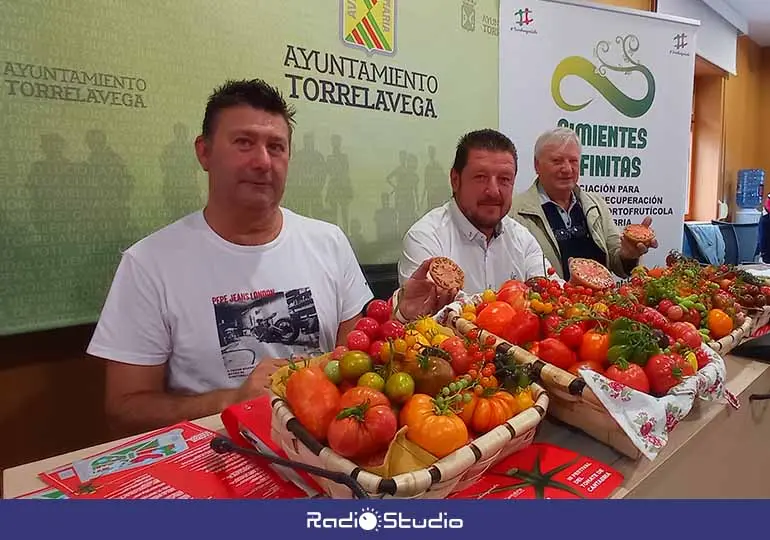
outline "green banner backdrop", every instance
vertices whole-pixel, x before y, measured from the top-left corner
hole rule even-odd
[[[3,78],[0,102],[0,333],[9,334],[95,321],[122,250],[141,237],[204,205],[207,181],[194,156],[193,139],[199,133],[205,101],[213,88],[229,78],[263,78],[279,86],[299,110],[284,205],[301,213],[338,224],[346,231],[362,264],[397,261],[402,233],[427,210],[449,198],[448,173],[457,139],[464,131],[498,125],[498,0],[231,0],[219,3],[200,0],[166,2],[89,0],[4,0],[0,32]]]

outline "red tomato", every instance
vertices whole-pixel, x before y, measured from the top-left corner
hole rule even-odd
[[[307,366],[291,372],[286,384],[286,399],[294,415],[310,434],[320,442],[326,441],[329,426],[339,409],[340,398],[340,391],[328,378],[322,369],[317,366]]]
[[[488,303],[486,302],[480,302],[476,307],[476,314],[478,314],[482,312],[488,305]]]
[[[395,436],[398,426],[397,417],[391,408],[390,403],[386,396],[380,392],[368,387],[355,387],[343,394],[340,400],[340,411],[328,427],[328,437],[329,447],[342,456],[352,459],[364,459],[381,452],[386,448]]]
[[[360,330],[367,334],[370,340],[375,340],[377,337],[380,325],[376,320],[370,317],[363,317],[359,319],[355,326],[355,330]]]
[[[696,328],[700,326],[701,322],[701,316],[699,312],[694,308],[691,308],[689,311],[688,315],[689,315],[688,319]]]
[[[701,348],[695,349],[695,353],[698,371],[704,367],[711,361],[709,356],[707,352],[706,352]]]
[[[396,339],[404,337],[405,333],[404,325],[395,320],[388,320],[380,325],[379,330],[379,338],[385,341],[389,339]]]
[[[605,371],[605,376],[610,379],[641,392],[650,393],[650,382],[643,368],[636,364],[627,362],[624,366],[612,365]]]
[[[370,406],[382,405],[386,405],[390,406],[390,402],[385,394],[371,387],[365,386],[355,386],[355,387],[343,393],[340,398],[339,405],[339,410],[357,406],[367,401]]]
[[[652,356],[647,362],[644,369],[649,381],[650,387],[652,394],[659,396],[663,396],[672,388],[678,384],[686,377],[694,374],[693,367],[683,358],[679,354],[673,353],[668,354],[660,354]]]
[[[440,348],[450,353],[451,354],[454,350],[459,349],[465,352],[465,346],[462,338],[458,336],[453,336],[448,338],[441,342]]]
[[[649,326],[661,330],[667,326],[668,322],[666,318],[662,313],[655,309],[650,307],[645,307],[644,310]]]
[[[667,310],[666,315],[670,320],[675,322],[681,320],[684,316],[684,312],[683,308],[677,305],[673,305]]]
[[[369,336],[364,332],[360,330],[352,330],[347,337],[346,344],[349,349],[355,351],[361,351],[368,352],[371,342]]]
[[[555,338],[547,338],[539,342],[538,347],[538,352],[537,356],[544,361],[555,366],[565,370],[569,369],[576,361],[576,357],[575,353],[559,340]]]
[[[374,299],[368,305],[366,311],[366,316],[372,318],[380,325],[390,319],[391,311],[386,301],[378,299]]]
[[[332,352],[331,355],[331,359],[334,360],[340,360],[344,354],[350,350],[347,346],[339,345],[341,346],[337,346]]]
[[[510,305],[517,310],[522,310],[526,308],[528,304],[528,287],[524,284],[520,282],[516,282],[507,286],[503,286],[496,296],[496,301],[504,302]]]
[[[579,369],[589,369],[597,373],[601,374],[605,373],[602,365],[598,363],[589,361],[578,361],[567,370],[574,375],[580,377]]]
[[[504,336],[516,313],[513,307],[508,303],[501,301],[496,301],[490,303],[481,313],[477,314],[476,323],[479,327],[498,336]]]
[[[503,334],[496,334],[503,337],[513,345],[521,345],[540,340],[540,320],[538,316],[527,309],[515,313],[506,330]]]
[[[660,313],[665,314],[666,314],[671,307],[675,305],[671,300],[667,299],[664,299],[659,302],[657,309]]]
[[[571,349],[577,351],[580,347],[582,343],[584,334],[585,333],[582,327],[578,324],[570,324],[562,329],[556,337],[564,343]]]
[[[385,342],[381,340],[374,340],[370,345],[368,352],[369,356],[376,362],[380,359],[380,353],[383,346]]]
[[[472,356],[467,352],[463,339],[457,336],[453,336],[442,341],[439,347],[451,355],[450,363],[456,375],[466,374],[472,365]]]
[[[671,323],[670,328],[671,336],[676,340],[682,340],[685,345],[693,349],[698,349],[703,342],[703,339],[695,326],[688,322],[680,322]]]
[[[456,375],[461,375],[465,374],[470,370],[472,363],[472,357],[466,352],[459,353],[460,352],[451,355],[451,359],[450,363],[453,370]]]
[[[556,313],[550,314],[544,317],[541,322],[541,334],[546,338],[551,337],[555,337],[555,331],[557,327],[561,324],[562,320]]]
[[[607,360],[607,354],[609,347],[609,335],[591,331],[584,333],[583,339],[578,352],[580,359],[584,361],[593,361],[604,365]]]

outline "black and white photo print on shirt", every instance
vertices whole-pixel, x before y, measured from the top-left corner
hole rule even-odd
[[[266,290],[225,295],[213,298],[214,308],[222,357],[229,379],[247,377],[261,358],[272,355],[277,347],[287,346],[300,355],[305,348],[305,355],[319,351],[319,322],[310,287],[285,291]]]

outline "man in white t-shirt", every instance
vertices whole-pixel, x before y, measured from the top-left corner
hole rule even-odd
[[[208,100],[201,136],[195,140],[195,152],[210,181],[207,207],[189,215],[135,243],[123,255],[87,353],[107,360],[106,405],[109,418],[126,430],[145,430],[219,412],[228,406],[263,394],[270,375],[287,357],[334,349],[354,326],[372,296],[347,237],[338,226],[305,217],[279,206],[285,189],[294,113],[276,89],[261,81],[240,81],[223,84]]]
[[[450,175],[453,196],[447,203],[428,212],[409,229],[403,240],[403,251],[399,261],[399,282],[404,284],[424,260],[437,256],[445,256],[454,260],[465,272],[465,292],[477,293],[489,288],[496,290],[508,279],[526,280],[538,276],[547,276],[551,266],[534,236],[522,225],[507,215],[511,207],[513,187],[517,169],[517,154],[514,144],[502,133],[489,129],[467,133],[459,141]]]

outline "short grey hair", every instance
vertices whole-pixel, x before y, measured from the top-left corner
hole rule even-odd
[[[579,137],[573,129],[566,127],[557,127],[557,128],[549,130],[540,135],[536,141],[534,149],[534,156],[536,160],[539,157],[545,147],[552,144],[562,148],[572,141],[577,145],[579,152],[582,152],[582,146]]]

